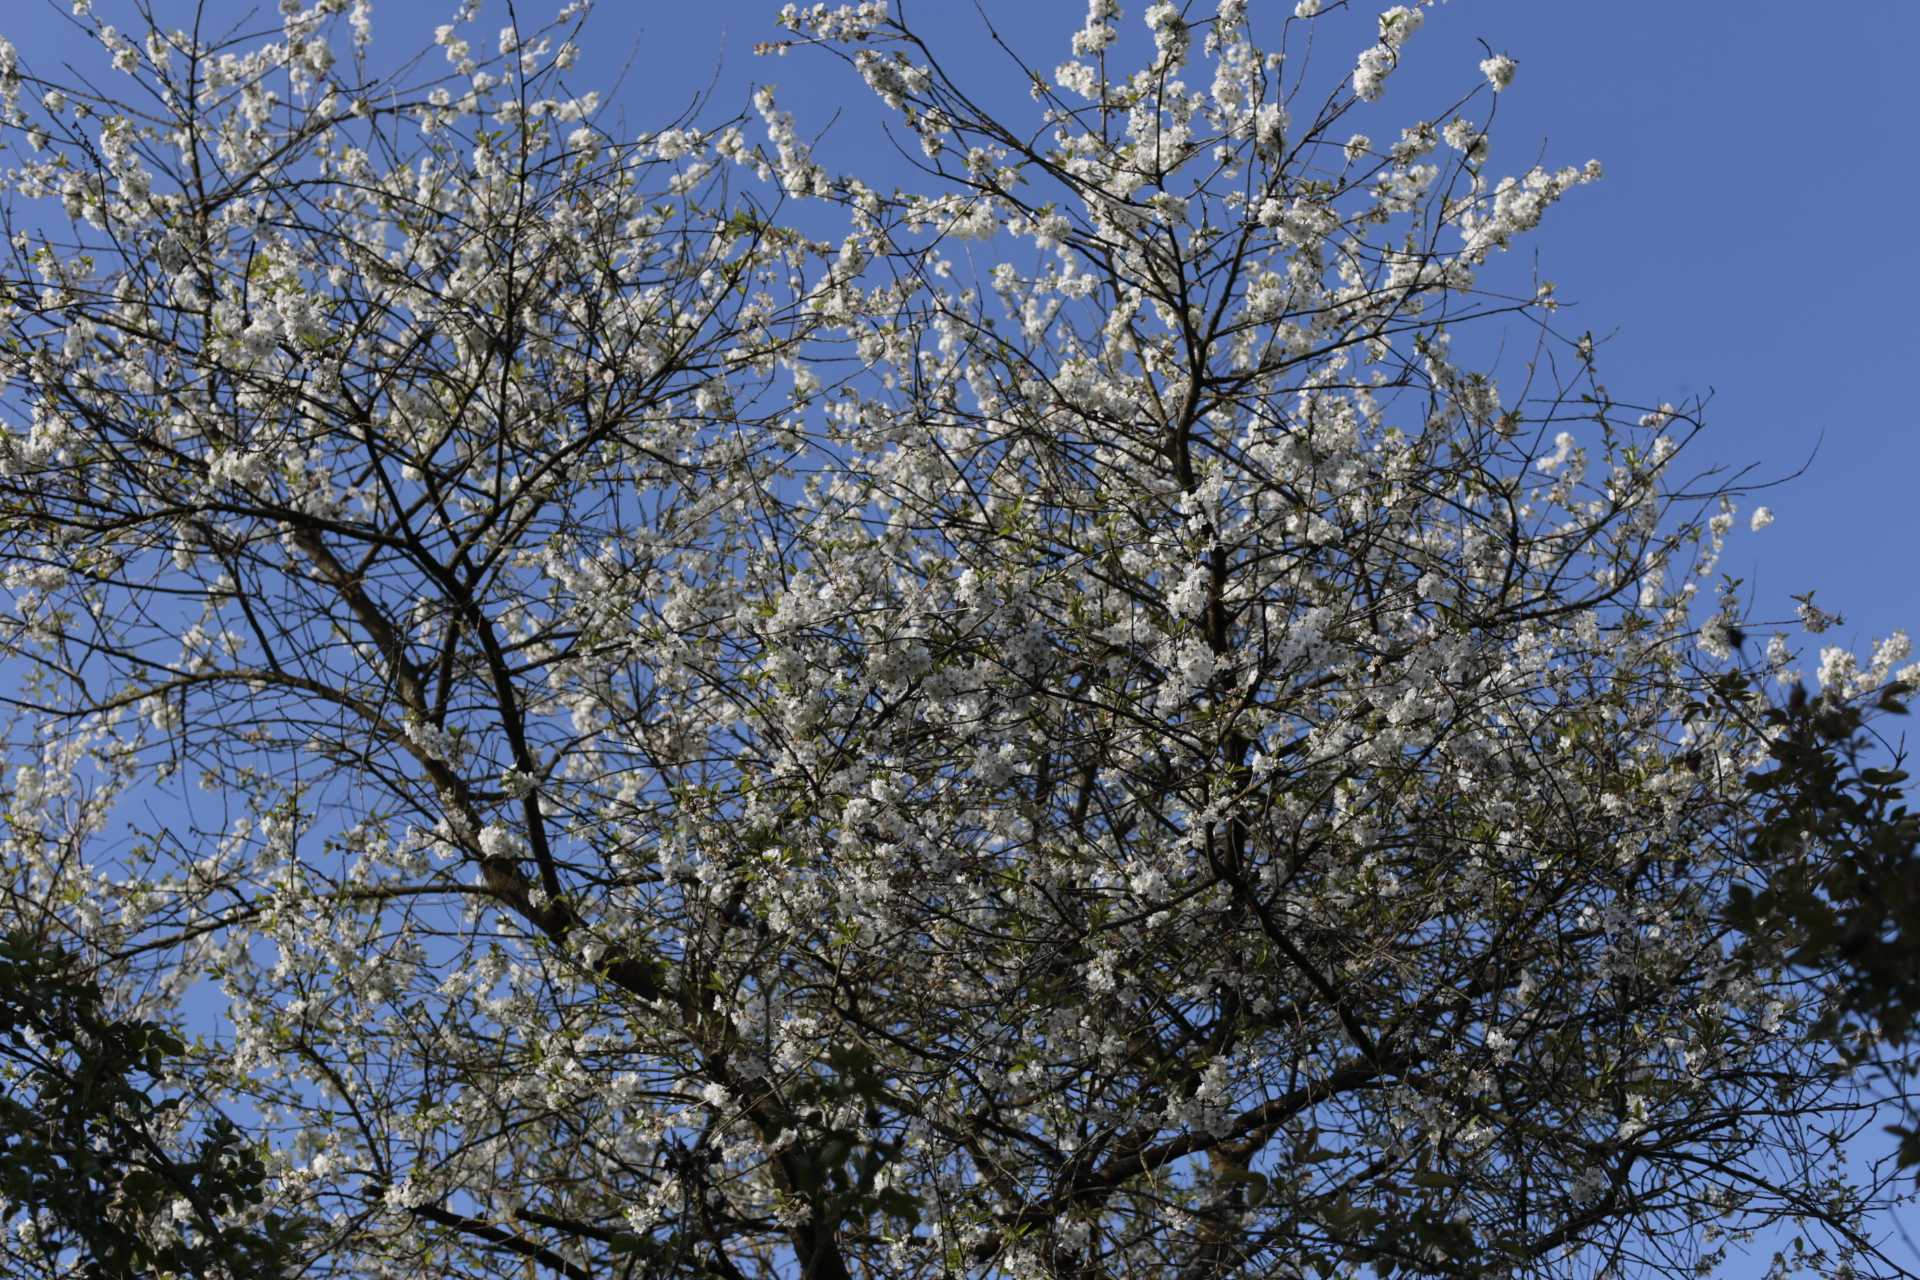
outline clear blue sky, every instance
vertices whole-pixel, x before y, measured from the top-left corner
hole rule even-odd
[[[1848,625],[1823,639],[1865,651],[1894,627],[1920,628],[1920,426],[1908,384],[1920,362],[1920,239],[1913,230],[1920,201],[1920,73],[1920,4],[1896,0],[1811,5],[1780,0],[1453,0],[1432,10],[1387,93],[1385,114],[1404,124],[1476,83],[1480,39],[1520,60],[1519,77],[1500,101],[1494,155],[1500,172],[1601,159],[1607,179],[1571,193],[1524,247],[1575,310],[1568,326],[1606,336],[1601,369],[1620,398],[1647,403],[1713,393],[1703,456],[1770,477],[1808,470],[1767,497],[1779,522],[1757,535],[1740,523],[1723,568],[1759,586],[1759,601],[1783,615],[1788,593],[1818,587],[1821,604],[1844,613]],[[773,0],[603,0],[577,85],[588,86],[628,67],[614,104],[635,131],[659,125],[711,85],[717,115],[744,108],[749,85],[773,79],[808,135],[846,108],[833,136],[838,146],[873,146],[871,98],[844,67],[824,57],[754,58],[752,44],[776,36]],[[0,27],[32,70],[50,74],[65,60],[91,72],[100,60],[67,17],[67,1],[16,0],[0,11]],[[987,94],[1025,95],[1007,63],[991,55],[970,0],[895,0],[918,28],[950,35],[954,70],[976,68]],[[1053,66],[1084,11],[1084,0],[981,0],[987,14],[1037,65]],[[375,42],[397,52],[421,46],[431,26],[452,16],[453,1],[375,0]],[[1337,17],[1341,36],[1321,44],[1324,71],[1350,57],[1379,3]],[[126,30],[140,27],[127,0],[95,0],[100,16]],[[153,0],[162,23],[188,25],[191,0]],[[1293,0],[1253,0],[1256,21],[1290,12]],[[891,157],[876,147],[868,154],[885,186]],[[209,12],[238,16],[248,5],[210,0]],[[1739,1262],[1726,1275],[1759,1275],[1759,1265]],[[523,22],[552,6],[524,0]],[[1143,0],[1125,0],[1128,21],[1137,23]]]

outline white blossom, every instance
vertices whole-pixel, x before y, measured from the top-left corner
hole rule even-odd
[[[1517,69],[1517,62],[1509,56],[1502,54],[1492,56],[1480,62],[1479,68],[1495,92],[1503,91],[1511,84]]]

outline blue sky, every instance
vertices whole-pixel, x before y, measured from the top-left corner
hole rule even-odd
[[[1740,525],[1723,568],[1757,586],[1763,616],[1784,616],[1789,593],[1818,589],[1820,603],[1848,621],[1823,640],[1866,651],[1892,628],[1920,626],[1920,425],[1903,370],[1920,364],[1920,314],[1909,297],[1920,280],[1920,244],[1912,230],[1920,189],[1913,129],[1920,121],[1920,84],[1910,60],[1920,42],[1920,4],[1883,0],[1813,6],[1778,0],[1625,0],[1454,0],[1433,10],[1388,91],[1383,116],[1404,124],[1474,86],[1481,41],[1520,60],[1519,78],[1500,100],[1494,154],[1500,171],[1601,159],[1607,179],[1569,194],[1521,249],[1573,308],[1564,325],[1605,337],[1601,360],[1607,382],[1622,399],[1647,403],[1712,395],[1702,457],[1768,479],[1806,471],[1764,497],[1779,521],[1761,534]],[[864,148],[884,180],[891,157],[871,131],[872,100],[847,69],[825,57],[754,58],[753,43],[777,36],[772,0],[603,0],[578,85],[627,71],[614,103],[635,131],[661,124],[711,86],[714,115],[745,108],[750,85],[772,79],[808,135],[834,124],[828,148]],[[931,35],[946,34],[960,78],[1024,99],[1023,87],[988,47],[970,0],[905,0],[904,15]],[[66,60],[91,71],[100,58],[67,17],[67,3],[8,4],[0,23],[29,68],[51,75]],[[1084,0],[981,0],[985,14],[1035,63],[1051,67],[1082,18]],[[415,49],[454,3],[375,0],[376,43]],[[1318,55],[1329,74],[1356,50],[1378,4],[1342,16]],[[101,17],[127,30],[140,27],[127,0],[95,0]],[[190,23],[189,0],[153,0],[164,25]],[[251,6],[208,0],[209,13],[240,15]],[[1293,0],[1253,0],[1277,21]],[[524,3],[523,21],[548,7]],[[1894,1256],[1920,1266],[1897,1242]]]

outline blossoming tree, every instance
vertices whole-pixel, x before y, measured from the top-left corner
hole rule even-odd
[[[1747,774],[1768,757],[1767,692],[1795,660],[1787,638],[1751,645],[1736,582],[1704,601],[1738,492],[1680,467],[1700,424],[1688,407],[1624,405],[1597,379],[1592,341],[1557,331],[1551,289],[1499,285],[1501,254],[1598,166],[1499,171],[1486,128],[1514,61],[1463,68],[1462,99],[1386,138],[1350,132],[1416,45],[1425,6],[1387,9],[1332,73],[1304,50],[1355,35],[1332,9],[1153,3],[1129,35],[1112,0],[1094,0],[1064,62],[1030,67],[1031,108],[995,110],[883,3],[788,9],[765,52],[844,60],[921,152],[914,190],[830,170],[768,90],[745,117],[615,136],[596,96],[569,85],[581,6],[539,31],[455,15],[430,63],[379,73],[367,0],[285,1],[269,33],[117,29],[78,5],[119,79],[56,83],[0,45],[7,164],[0,518],[12,731],[4,889],[11,914],[78,955],[134,1013],[217,991],[221,1032],[194,1045],[196,1085],[256,1127],[272,1177],[260,1211],[313,1223],[311,1273],[362,1276],[1240,1276],[1684,1274],[1745,1230],[1799,1219],[1799,1259],[1874,1272],[1877,1183],[1841,1177],[1830,1156],[1870,1112],[1812,1035],[1824,988],[1766,936],[1730,946],[1720,904],[1749,881]],[[1913,673],[1898,637],[1866,662],[1830,653],[1821,698],[1859,708]],[[1530,355],[1469,359],[1500,324]]]

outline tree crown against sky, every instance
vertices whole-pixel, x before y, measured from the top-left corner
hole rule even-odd
[[[828,169],[770,89],[741,117],[614,135],[597,95],[570,81],[582,10],[539,29],[451,22],[425,60],[376,76],[365,4],[284,5],[267,32],[148,29],[79,8],[118,78],[59,82],[0,45],[8,162],[0,495],[13,720],[5,892],[14,913],[88,959],[117,998],[154,1006],[215,989],[227,1033],[196,1048],[199,1087],[255,1119],[275,1179],[261,1211],[311,1223],[315,1275],[1458,1275],[1686,1274],[1748,1228],[1805,1220],[1795,1264],[1890,1272],[1872,1232],[1889,1187],[1834,1163],[1874,1108],[1815,1034],[1842,986],[1800,972],[1787,933],[1727,938],[1721,904],[1780,867],[1816,876],[1833,851],[1818,839],[1749,846],[1775,693],[1801,659],[1786,636],[1761,642],[1718,558],[1742,509],[1736,484],[1688,466],[1698,406],[1618,400],[1548,288],[1510,289],[1499,264],[1597,165],[1498,167],[1487,125],[1516,66],[1493,50],[1433,114],[1369,138],[1350,126],[1445,13],[1397,5],[1360,33],[1338,8],[1148,5],[1134,34],[1099,0],[1064,53],[1034,52],[1024,113],[1001,113],[881,5],[791,8],[768,52],[843,60],[922,165],[908,191]],[[1817,659],[1822,705],[1865,713],[1915,671],[1901,639]]]

